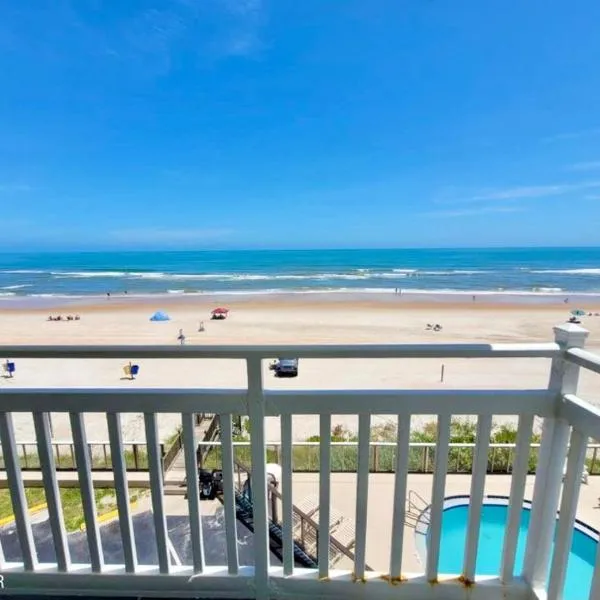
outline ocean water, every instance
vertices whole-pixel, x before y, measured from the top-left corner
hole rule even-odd
[[[538,249],[463,249],[361,250],[129,252],[0,254],[0,295],[4,298],[69,296],[80,297],[105,295],[198,294],[234,295],[243,294],[272,294],[345,293],[394,294],[399,287],[403,294],[500,294],[563,296],[570,295],[600,295],[600,248]]]

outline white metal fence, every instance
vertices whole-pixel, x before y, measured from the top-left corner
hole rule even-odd
[[[588,437],[600,439],[600,412],[576,397],[579,367],[600,373],[600,359],[581,349],[587,333],[576,325],[557,327],[555,344],[496,344],[367,346],[161,347],[118,346],[114,347],[0,347],[0,356],[15,358],[241,358],[247,362],[248,386],[244,389],[0,389],[0,436],[23,561],[9,563],[0,552],[0,572],[4,578],[4,593],[112,595],[249,598],[317,597],[430,598],[530,598],[532,591],[540,598],[561,598]],[[263,361],[274,356],[296,356],[300,358],[552,358],[549,385],[544,389],[502,390],[397,390],[273,391],[263,389]],[[170,556],[157,425],[159,414],[181,412],[187,480],[196,481],[197,464],[194,413],[211,412],[221,415],[223,454],[225,527],[227,543],[227,563],[217,567],[206,567],[199,498],[194,485],[188,488],[189,532],[193,558],[191,566],[176,564]],[[481,514],[491,425],[493,415],[519,415],[518,434],[510,495],[510,506],[499,577],[475,577]],[[478,422],[463,570],[449,578],[440,577],[438,566],[448,457],[450,418],[454,415],[474,415]],[[292,524],[292,416],[319,414],[320,428],[319,461],[319,565],[314,571],[294,567]],[[352,572],[333,571],[328,563],[332,446],[330,438],[332,414],[359,415],[354,565]],[[432,484],[426,574],[408,574],[402,564],[409,447],[409,416],[427,414],[437,417],[437,443]],[[370,416],[385,414],[398,417],[393,514],[390,518],[391,551],[387,573],[366,572],[367,505],[378,500],[368,496]],[[119,415],[129,412],[144,413],[158,564],[138,565]],[[105,565],[97,516],[83,412],[105,412],[108,425],[124,561],[123,565]],[[71,559],[61,505],[49,432],[49,412],[69,412],[85,520],[90,564],[75,564]],[[11,413],[32,412],[56,558],[55,565],[38,561],[19,463]],[[241,567],[238,559],[231,417],[242,414],[250,417],[254,532],[254,567]],[[270,565],[267,498],[265,416],[281,417],[283,565]],[[544,419],[523,573],[514,573],[517,537],[529,457],[529,445],[534,417]],[[600,570],[597,565],[589,599],[600,598]],[[561,508],[554,554],[550,562],[557,508]],[[566,480],[562,486],[563,464],[568,449]]]

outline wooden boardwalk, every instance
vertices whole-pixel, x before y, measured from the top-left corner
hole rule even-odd
[[[165,485],[170,485],[185,486],[186,481],[185,458],[184,453],[182,448],[168,470],[165,476]],[[204,440],[205,435],[212,422],[212,419],[203,419],[200,425],[196,425],[195,430],[195,435],[196,441],[200,441]]]

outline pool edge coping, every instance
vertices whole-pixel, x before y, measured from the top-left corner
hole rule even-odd
[[[417,552],[417,558],[421,564],[425,561],[427,551],[425,539],[429,531],[430,523],[429,515],[431,511],[431,503],[419,514],[414,528],[415,538],[415,545]],[[470,503],[470,494],[460,494],[444,497],[442,512],[446,511],[459,506],[468,506]],[[575,518],[575,527],[579,532],[588,537],[598,544],[600,544],[600,531],[580,520]],[[510,505],[510,497],[496,494],[484,495],[482,504],[506,506]],[[531,511],[532,504],[531,500],[524,499],[522,505],[522,509]],[[420,548],[422,544],[425,544],[425,552],[424,556],[421,555]],[[556,521],[560,516],[560,510],[556,511]]]

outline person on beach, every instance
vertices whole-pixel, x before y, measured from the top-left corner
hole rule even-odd
[[[199,332],[203,332],[205,331],[204,322],[202,321],[200,321],[198,330]]]
[[[179,329],[179,334],[177,338],[177,339],[180,343],[180,345],[184,345],[186,339],[182,329]]]

